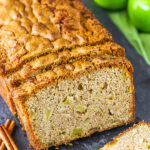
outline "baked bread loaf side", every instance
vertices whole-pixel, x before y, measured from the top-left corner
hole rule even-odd
[[[107,144],[102,148],[99,150],[128,150],[126,149],[135,150],[149,150],[150,148],[150,124],[145,122],[140,122],[139,124],[135,125],[131,128],[118,135],[119,136],[115,137],[113,141]]]
[[[88,136],[94,132],[106,130],[132,122],[134,118],[134,103],[133,68],[131,64],[125,57],[125,53],[124,48],[114,43],[112,37],[96,18],[90,12],[83,4],[80,0],[6,0],[0,2],[0,85],[1,83],[0,93],[14,115],[18,115],[24,130],[26,131],[30,144],[36,149],[46,149],[51,146],[56,146],[62,144],[66,144],[75,139]]]

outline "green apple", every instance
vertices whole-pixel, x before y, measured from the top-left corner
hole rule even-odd
[[[93,0],[102,7],[106,9],[113,10],[119,10],[125,8],[127,3],[127,0]]]
[[[131,22],[140,30],[144,32],[150,32],[150,0],[129,0],[128,5],[128,12]]]

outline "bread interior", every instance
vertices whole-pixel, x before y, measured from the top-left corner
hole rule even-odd
[[[28,99],[25,103],[26,108],[30,119],[33,131],[39,141],[48,146],[55,145],[81,137],[86,136],[96,131],[100,131],[114,127],[128,122],[133,116],[133,112],[131,111],[133,108],[133,100],[131,88],[131,78],[129,73],[126,69],[114,68],[104,68],[93,72],[89,73],[78,78],[60,81],[57,85],[50,85],[45,88],[41,89],[33,96]]]

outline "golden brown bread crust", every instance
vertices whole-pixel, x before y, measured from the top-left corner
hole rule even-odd
[[[102,43],[108,41],[112,41],[112,37],[107,31],[82,3],[80,0],[49,0],[40,0],[42,1],[34,0],[5,0],[5,2],[1,1],[0,4],[0,9],[3,13],[0,13],[0,44],[5,50],[7,55],[6,62],[2,64],[1,73],[5,73],[18,67],[27,60],[37,57],[46,53],[55,52],[65,48],[73,48],[88,45],[94,45],[98,43]]]
[[[42,78],[44,84],[42,84],[42,86],[46,86],[48,84],[56,84],[61,80],[72,78],[77,78],[83,75],[93,71],[98,70],[102,68],[108,67],[113,69],[113,68],[117,67],[118,68],[124,68],[128,73],[129,71],[131,82],[131,89],[133,97],[132,101],[132,105],[130,107],[130,112],[132,112],[132,115],[128,122],[125,123],[131,123],[134,119],[134,106],[135,108],[134,101],[134,95],[133,78],[132,76],[133,70],[132,66],[129,61],[122,57],[123,58],[108,59],[104,60],[100,58],[94,59],[93,59],[92,63],[88,62],[85,62],[85,65],[83,62],[79,62],[81,63],[74,66],[73,65],[74,71],[70,70],[66,71],[66,69],[63,74],[58,74],[54,76],[47,76],[47,78],[43,77]],[[18,113],[20,119],[23,126],[27,133],[27,135],[31,145],[35,148],[38,149],[46,149],[47,147],[38,141],[38,140],[34,134],[31,126],[29,117],[26,109],[24,103],[27,98],[28,94],[31,96],[31,94],[35,92],[33,89],[31,93],[26,93],[22,92],[23,95],[20,95],[16,97],[15,103]],[[110,127],[113,128],[125,124],[123,121],[122,123],[118,123],[117,125]],[[64,71],[64,65],[62,69],[61,65],[59,68],[59,72],[57,73],[62,73],[63,69]],[[103,131],[104,130],[108,130],[107,127],[106,129],[100,130],[95,130],[94,132],[98,131],[99,132]],[[36,86],[36,89],[37,90],[41,88],[41,87]],[[14,91],[16,96],[18,91]],[[68,141],[65,142],[68,143],[75,139]],[[37,85],[38,82],[33,82],[36,84],[34,85]],[[64,143],[60,143],[60,144],[54,146],[57,146],[62,144]],[[89,133],[90,136],[93,133]],[[72,73],[70,74],[69,72],[71,71]],[[41,81],[38,83],[42,83],[42,81]],[[19,95],[21,93],[19,90]],[[29,87],[31,86],[30,84]]]
[[[106,146],[110,146],[115,144],[121,136],[125,135],[126,133],[138,127],[139,126],[146,125],[150,127],[150,123],[149,123],[142,121],[132,127],[128,129],[116,136],[113,140],[113,141],[110,142],[105,145]],[[103,148],[98,149],[101,150],[103,150]]]

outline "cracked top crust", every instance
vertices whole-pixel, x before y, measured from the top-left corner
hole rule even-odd
[[[80,0],[4,0],[6,1],[0,0],[0,44],[6,54],[3,63],[0,68],[0,72],[5,73],[16,68],[20,65],[29,60],[33,58],[38,57],[46,53],[56,52],[65,48],[73,48],[81,46],[91,45],[95,45],[107,41],[112,41],[112,37],[96,18],[90,12],[82,3]]]

